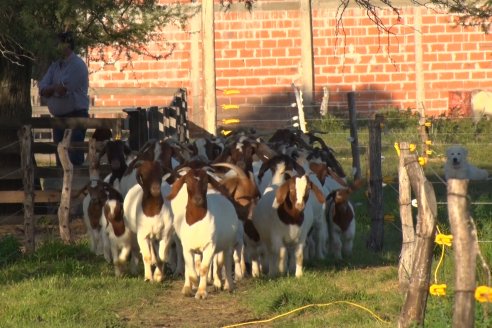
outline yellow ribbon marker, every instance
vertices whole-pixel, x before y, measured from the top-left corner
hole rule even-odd
[[[239,109],[239,105],[227,104],[223,104],[222,107],[223,110],[226,110]]]
[[[478,286],[475,291],[475,298],[478,302],[483,303],[487,302],[492,303],[492,288],[487,286]]]
[[[410,152],[414,152],[415,151],[417,147],[416,144],[410,144],[409,147]]]
[[[427,127],[431,127],[432,126],[432,122],[428,121],[423,124]]]
[[[238,119],[222,119],[222,123],[227,125],[228,124],[235,124],[240,122],[240,120]]]
[[[440,245],[444,245],[450,247],[452,246],[453,236],[451,235],[447,235],[439,233],[438,233],[435,238],[435,243]]]
[[[444,296],[446,295],[446,291],[447,285],[445,284],[432,284],[429,289],[430,294],[434,296]]]
[[[431,150],[426,150],[426,154],[428,155],[432,155],[433,151]]]
[[[383,182],[387,184],[390,184],[395,182],[395,181],[394,177],[390,176],[385,176],[387,177],[383,177]]]
[[[392,214],[385,214],[384,217],[384,221],[389,222],[394,222],[395,220],[395,216]]]
[[[426,140],[425,143],[427,145],[432,145],[432,140]]]
[[[400,143],[396,142],[394,143],[394,147],[396,151],[398,156],[400,156],[400,149],[399,144]]]
[[[232,130],[222,130],[221,133],[225,136],[227,136],[232,133]]]
[[[233,89],[228,89],[223,91],[224,95],[228,95],[239,94],[240,92],[239,90]]]

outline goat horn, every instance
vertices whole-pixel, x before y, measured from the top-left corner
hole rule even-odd
[[[222,163],[218,163],[212,164],[212,166],[225,167],[235,171],[240,179],[250,179],[246,175],[242,169],[235,165],[231,163],[227,163],[223,162]]]

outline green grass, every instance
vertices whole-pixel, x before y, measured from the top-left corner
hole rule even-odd
[[[220,296],[225,304],[230,297],[239,298],[244,307],[251,310],[256,318],[270,318],[309,304],[320,304],[324,306],[309,308],[272,321],[270,327],[396,327],[404,297],[398,290],[397,267],[401,243],[397,186],[397,156],[392,144],[402,141],[419,143],[417,118],[409,112],[399,113],[388,109],[382,137],[383,149],[383,177],[394,177],[394,182],[384,187],[384,212],[394,214],[396,218],[395,222],[385,222],[383,252],[375,253],[367,250],[365,245],[370,229],[370,219],[367,208],[367,200],[362,189],[353,196],[357,217],[357,233],[353,256],[343,263],[332,260],[307,262],[303,278],[286,277],[272,280],[265,278],[241,282],[245,290],[233,295]],[[86,243],[68,246],[52,241],[44,245],[33,255],[23,256],[15,239],[6,236],[0,242],[0,327],[125,327],[130,324],[119,314],[130,309],[138,309],[142,302],[156,302],[168,293],[169,285],[145,284],[140,277],[117,279],[113,277],[113,268],[100,258],[90,253]],[[466,121],[434,120],[430,132],[434,153],[423,170],[434,187],[438,204],[438,225],[443,232],[449,233],[449,224],[447,219],[446,188],[439,178],[443,176],[444,155],[446,147],[453,143],[465,144],[469,150],[469,158],[475,165],[492,170],[490,162],[492,125],[486,120],[475,126]],[[471,203],[470,211],[476,222],[481,250],[487,262],[492,263],[492,207],[492,189],[489,182],[470,182],[469,193]],[[438,283],[448,284],[448,294],[444,297],[429,296],[425,318],[426,327],[451,327],[453,306],[454,266],[453,250],[447,247],[443,264],[437,273]],[[327,143],[335,149],[346,171],[350,172],[351,163],[347,124],[334,116],[318,123],[317,129],[331,131],[325,138]],[[476,303],[476,327],[492,327],[491,308]],[[361,121],[359,125],[359,142],[362,149],[361,158],[364,177],[367,166],[367,122]],[[477,284],[487,285],[487,276],[483,268],[477,265]],[[440,247],[436,245],[431,279],[434,283],[434,272],[441,253]],[[381,323],[370,313],[358,307],[340,301],[353,303],[365,307],[388,323]]]
[[[119,310],[134,305],[147,298],[155,298],[166,290],[166,286],[157,284],[144,284],[141,278],[134,278],[116,279],[113,275],[113,269],[103,260],[91,254],[86,244],[68,246],[56,241],[50,241],[39,248],[35,254],[21,258],[13,263],[3,265],[0,271],[0,327],[127,327],[126,323],[117,315]],[[4,246],[3,241],[0,246]]]

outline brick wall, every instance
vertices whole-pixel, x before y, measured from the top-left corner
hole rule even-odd
[[[492,36],[483,34],[478,27],[454,27],[452,16],[440,13],[435,10],[402,5],[400,21],[391,10],[378,10],[379,16],[392,33],[381,33],[362,9],[348,8],[339,22],[336,16],[338,2],[317,0],[312,5],[315,103],[312,107],[317,109],[323,95],[322,88],[327,85],[330,93],[329,110],[346,110],[346,93],[355,90],[358,110],[368,112],[390,107],[418,110],[422,106],[428,115],[435,115],[448,111],[451,93],[481,89],[492,89]],[[290,83],[300,84],[302,74],[301,59],[300,14],[298,1],[257,1],[257,8],[251,13],[236,5],[226,12],[217,10],[215,15],[216,75],[218,118],[239,117],[248,125],[269,126],[274,120],[287,119],[296,111],[289,105],[295,100]],[[100,63],[91,62],[91,86],[184,87],[192,94],[191,68],[191,36],[195,33],[188,24],[184,31],[175,26],[168,27],[165,34],[169,44],[156,44],[154,49],[169,50],[172,43],[175,48],[167,59],[159,61],[141,57],[134,58],[132,67],[120,70],[127,63],[120,62],[102,69]],[[95,99],[95,106],[166,105],[167,98],[110,97]],[[189,97],[192,117],[199,125],[201,120],[199,89],[197,97]],[[222,110],[223,104],[238,104],[240,110]],[[241,92],[236,95],[223,95],[225,89],[236,89]]]

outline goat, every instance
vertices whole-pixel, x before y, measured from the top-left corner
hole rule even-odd
[[[173,214],[169,203],[165,202],[163,195],[164,189],[162,185],[163,175],[163,169],[160,163],[156,161],[143,161],[137,165],[136,174],[136,179],[138,184],[132,187],[125,196],[123,206],[125,214],[125,226],[136,234],[139,247],[142,255],[144,266],[144,279],[147,281],[162,281],[163,277],[164,262],[167,260],[168,253],[173,233]],[[151,264],[155,264],[155,271],[152,272]],[[154,249],[158,248],[157,257]]]
[[[105,178],[105,181],[114,186],[118,190],[120,190],[119,186],[122,178],[128,167],[126,160],[127,156],[131,153],[131,150],[126,142],[121,140],[107,140],[104,147],[99,155],[100,159],[105,153],[111,169],[111,173]]]
[[[224,287],[225,291],[234,289],[232,277],[232,253],[235,246],[242,243],[242,230],[234,208],[231,202],[221,194],[213,193],[207,193],[207,187],[209,182],[216,188],[220,189],[220,185],[203,169],[183,168],[188,171],[173,184],[167,199],[172,201],[176,197],[185,183],[188,193],[187,202],[181,205],[186,208],[185,217],[179,228],[185,266],[185,282],[181,293],[189,297],[192,293],[192,284],[199,286],[195,295],[195,299],[205,299],[207,295],[207,277],[213,257],[220,252],[224,252],[226,277]],[[199,284],[193,258],[193,254],[201,254],[202,258],[199,268]],[[217,272],[221,271],[219,267]]]
[[[85,223],[89,239],[90,250],[97,255],[105,255],[105,259],[109,262],[111,261],[109,255],[104,253],[104,247],[102,237],[102,228],[105,224],[102,221],[103,208],[106,202],[108,197],[105,186],[103,181],[99,180],[93,180],[88,183],[79,193],[86,191],[88,192],[84,198],[82,203],[84,223]]]
[[[134,160],[130,163],[121,180],[120,185],[120,191],[124,198],[129,189],[137,184],[136,173],[136,168],[141,161],[158,161],[166,172],[171,171],[180,164],[180,161],[184,161],[185,159],[182,154],[181,149],[176,142],[170,139],[169,139],[158,142],[155,140],[151,140],[146,143],[139,152]]]
[[[328,195],[326,205],[326,218],[328,222],[331,242],[331,250],[337,260],[341,260],[342,256],[347,257],[351,255],[353,246],[353,241],[355,236],[356,228],[355,211],[348,197],[363,184],[362,180],[357,180],[351,185],[342,189],[335,190]]]
[[[263,194],[266,192],[268,187],[276,188],[285,181],[285,173],[289,171],[296,171],[299,175],[303,175],[305,172],[304,168],[297,163],[294,159],[286,155],[276,155],[262,165],[259,170],[257,174],[257,182],[259,186],[260,193]]]
[[[129,256],[131,256],[131,273],[135,274],[137,270],[139,252],[136,235],[125,226],[123,206],[123,198],[119,192],[108,184],[106,187],[108,198],[103,208],[103,212],[106,223],[103,235],[104,251],[107,256],[112,258],[115,269],[115,274],[117,277],[122,275],[126,263]]]
[[[302,277],[303,251],[308,232],[313,223],[313,214],[311,206],[306,206],[311,190],[313,191],[317,199],[320,203],[324,202],[324,197],[322,191],[314,184],[309,179],[306,175],[291,177],[275,190],[271,190],[265,193],[259,201],[253,213],[253,222],[259,233],[261,242],[265,247],[269,261],[269,276],[275,276],[279,271],[282,275],[285,271],[287,258],[287,247],[294,247],[296,260],[295,277]]]
[[[252,221],[252,214],[260,196],[253,174],[248,171],[248,175],[240,168],[234,164],[226,163],[218,163],[211,165],[215,167],[225,167],[236,173],[236,176],[226,176],[220,183],[227,191],[234,206],[239,219],[242,222],[244,230],[244,240],[247,248],[250,253],[253,247],[254,249],[259,241],[259,235]],[[237,280],[241,279],[246,270],[245,261],[245,252],[243,251],[241,258],[241,268],[235,268],[235,276]],[[248,247],[248,245],[252,245],[252,247]]]

